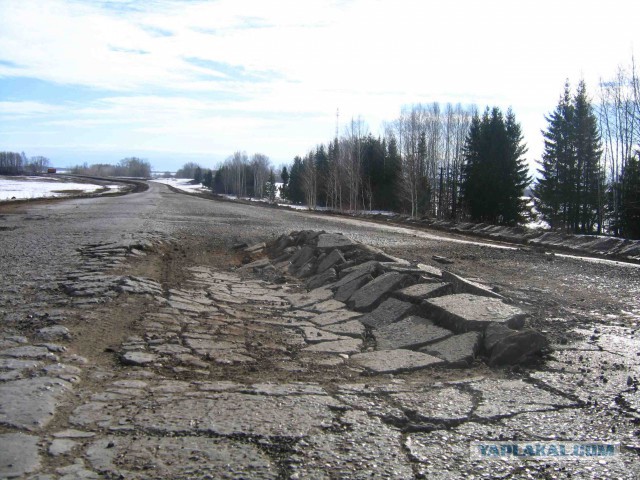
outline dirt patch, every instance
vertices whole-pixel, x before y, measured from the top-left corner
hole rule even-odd
[[[114,367],[120,365],[114,353],[122,342],[129,337],[142,334],[137,325],[144,315],[158,310],[158,302],[148,295],[136,295],[122,294],[105,304],[99,304],[92,308],[77,312],[68,322],[75,338],[73,344],[74,352],[99,365]],[[143,277],[160,283],[165,291],[182,288],[190,275],[186,268],[193,266],[205,266],[226,271],[240,265],[243,256],[222,246],[214,239],[202,239],[184,238],[176,242],[158,245],[145,256],[131,258],[124,266],[104,272],[107,274]]]

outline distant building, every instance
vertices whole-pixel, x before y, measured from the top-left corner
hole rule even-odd
[[[57,172],[56,168],[48,168],[47,171],[48,174],[53,174],[57,173]]]

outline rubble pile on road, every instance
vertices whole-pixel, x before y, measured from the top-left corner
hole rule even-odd
[[[246,253],[255,257],[267,251],[272,261],[260,257],[241,268],[261,273],[284,272],[304,280],[308,292],[289,297],[293,309],[315,305],[324,314],[307,319],[312,323],[318,351],[338,351],[352,356],[351,361],[375,373],[383,373],[420,368],[433,365],[465,366],[480,358],[485,358],[490,365],[516,364],[528,361],[548,349],[548,341],[542,333],[525,327],[526,312],[508,303],[508,299],[480,284],[430,265],[422,264],[413,265],[404,260],[392,257],[379,250],[354,242],[340,234],[317,231],[300,231],[281,236],[269,245],[263,244],[244,248]],[[359,351],[357,342],[333,337],[345,332],[373,338],[375,347]]]

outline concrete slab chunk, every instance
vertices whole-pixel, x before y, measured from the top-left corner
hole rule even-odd
[[[363,338],[365,333],[365,327],[360,321],[356,320],[347,321],[347,322],[328,325],[325,329],[326,331],[334,333],[339,335],[343,335],[352,337],[357,338]]]
[[[40,469],[40,457],[38,453],[38,447],[39,437],[28,435],[21,433],[9,433],[0,435],[0,467],[0,478],[11,478],[24,477],[26,474],[31,473]]]
[[[387,479],[406,479],[414,477],[411,463],[406,461],[406,455],[402,448],[402,433],[397,429],[387,425],[378,418],[370,416],[365,412],[356,410],[348,410],[340,420],[349,427],[337,432],[327,432],[323,434],[307,437],[294,456],[296,468],[295,477],[303,479],[362,479],[366,478]]]
[[[269,265],[270,263],[269,259],[268,258],[264,258],[246,264],[241,267],[240,270],[260,269],[265,267]]]
[[[471,331],[482,331],[493,322],[502,324],[515,329],[522,328],[527,314],[521,309],[507,304],[498,299],[468,294],[455,294],[426,300],[422,304],[428,313],[429,317],[444,327],[460,333]]]
[[[315,251],[312,247],[306,246],[294,254],[291,259],[291,263],[290,270],[292,272],[301,267],[311,260],[315,255]]]
[[[332,299],[327,300],[316,304],[305,307],[305,310],[320,313],[320,314],[342,309],[345,307],[345,303]]]
[[[320,352],[325,353],[348,354],[359,353],[362,348],[362,339],[350,338],[345,340],[340,340],[318,343],[310,346],[304,349],[305,352]]]
[[[423,300],[448,295],[453,293],[453,286],[449,283],[419,283],[394,292],[393,295],[400,299],[416,303],[419,303]]]
[[[381,350],[353,355],[351,359],[354,363],[363,367],[376,373],[394,373],[415,370],[435,365],[442,364],[443,360],[424,353],[401,349],[394,350]]]
[[[357,291],[365,285],[372,281],[374,279],[370,274],[366,273],[364,275],[360,275],[350,282],[342,285],[335,293],[334,298],[338,301],[345,302]]]
[[[347,269],[352,271],[347,272],[344,270],[340,272],[340,279],[331,287],[335,290],[353,281],[362,276],[369,275],[375,271],[374,267],[368,268],[370,267],[356,268],[356,265],[355,270]],[[379,265],[378,262],[373,262],[375,263]]]
[[[310,305],[322,302],[331,298],[333,295],[332,291],[321,287],[310,291],[311,292],[290,295],[284,298],[289,301],[294,308],[299,309],[306,307]]]
[[[325,326],[345,322],[362,316],[360,313],[346,310],[337,310],[335,311],[327,312],[316,316],[308,320],[313,323],[320,326]]]
[[[353,241],[346,237],[341,234],[329,233],[325,233],[318,236],[318,240],[317,249],[343,249],[351,247],[355,245]]]
[[[38,377],[7,382],[0,384],[0,423],[6,425],[29,430],[37,430],[43,428],[52,420],[58,405],[65,393],[71,389],[71,384],[61,379],[49,377]]]
[[[442,276],[442,270],[440,269],[427,264],[418,264],[417,267],[418,268],[429,276],[435,278],[441,278]]]
[[[260,251],[266,248],[266,243],[262,242],[250,246],[245,248],[244,249],[245,252],[250,253],[255,253]]]
[[[44,341],[52,341],[69,340],[71,337],[70,331],[65,326],[59,325],[53,325],[55,326],[40,328],[36,333],[36,337]]]
[[[315,262],[315,256],[306,263],[296,270],[294,269],[290,269],[290,272],[294,274],[300,278],[308,278],[312,276],[315,270],[316,263]]]
[[[176,408],[176,400],[173,395],[160,399],[153,409],[136,409],[131,422],[136,428],[156,431],[160,435],[167,436],[171,432],[182,434],[196,433],[220,436],[243,435],[298,438],[307,435],[321,432],[333,423],[335,417],[332,408],[343,405],[328,395],[289,395],[281,396],[259,395],[229,392],[212,393],[206,397],[192,397],[181,399],[180,408]],[[117,424],[117,416],[108,420],[113,424]]]
[[[451,272],[443,271],[442,274],[442,280],[452,284],[455,293],[470,293],[476,295],[489,297],[491,298],[504,299],[504,297],[481,284],[464,278]]]
[[[24,359],[32,359],[45,360],[58,361],[58,357],[48,351],[47,347],[27,345],[25,346],[14,347],[0,351],[0,356]]]
[[[131,351],[126,353],[122,356],[122,360],[124,364],[136,366],[145,366],[153,363],[157,361],[158,356],[154,354],[143,352]]]
[[[354,310],[363,311],[370,311],[374,308],[391,292],[403,286],[409,277],[405,275],[395,272],[391,272],[381,275],[362,287],[351,296],[349,300],[349,304]]]
[[[577,402],[556,393],[552,393],[532,384],[519,379],[494,379],[488,378],[477,382],[469,383],[470,387],[481,394],[481,400],[474,413],[477,417],[490,419],[503,416],[510,416],[526,412],[547,411],[559,406],[575,406]]]
[[[317,269],[317,273],[321,273],[328,269],[341,264],[345,262],[345,260],[342,254],[339,250],[335,249],[322,259],[319,263]]]
[[[432,321],[416,316],[411,316],[397,322],[386,325],[374,331],[378,349],[383,350],[397,349],[401,348],[406,349],[412,349],[421,347],[447,338],[453,335],[451,331],[435,325]]]
[[[78,442],[68,439],[54,439],[51,443],[48,450],[49,454],[54,457],[66,454],[70,452],[78,446]]]
[[[479,332],[467,332],[467,333],[456,335],[440,342],[421,348],[419,351],[433,355],[444,360],[449,364],[461,366],[469,364],[474,360],[479,350],[482,334]]]
[[[492,348],[489,363],[491,365],[517,364],[527,360],[531,356],[548,347],[548,340],[542,333],[528,329],[530,330],[514,331],[512,335],[507,336],[497,342]]]
[[[375,273],[381,271],[380,262],[373,260],[369,260],[355,265],[344,268],[340,270],[340,275],[341,279],[356,272],[361,272],[362,275],[365,271],[368,273]]]
[[[307,343],[316,343],[330,341],[344,340],[344,338],[340,336],[330,332],[321,330],[315,327],[303,327],[302,330],[304,336]]]
[[[463,421],[467,419],[473,410],[475,402],[472,394],[462,390],[455,387],[433,388],[419,392],[404,392],[391,395],[394,400],[402,406],[403,410],[411,410],[424,419],[430,420]]]
[[[371,312],[362,316],[359,320],[364,324],[374,328],[380,328],[400,320],[404,316],[409,314],[417,307],[413,304],[393,298],[389,298],[381,304],[378,308]]]
[[[493,348],[498,342],[506,337],[511,335],[517,331],[511,329],[504,325],[499,323],[490,323],[485,330],[484,335],[484,339],[483,343],[485,352],[490,352]]]
[[[267,455],[254,445],[223,438],[207,438],[196,436],[162,437],[145,436],[134,441],[118,436],[110,436],[98,440],[87,448],[87,457],[93,468],[103,473],[106,478],[214,478],[227,480],[241,478],[250,478],[259,480],[278,479],[278,469],[272,463]]]
[[[337,278],[335,269],[331,268],[311,277],[306,283],[306,289],[314,289],[323,286],[336,280]]]

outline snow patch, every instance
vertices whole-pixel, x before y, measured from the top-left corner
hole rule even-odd
[[[181,191],[192,193],[199,193],[210,192],[210,190],[201,184],[192,184],[193,180],[189,179],[162,178],[161,178],[152,180],[154,182],[169,185]]]
[[[57,197],[62,197],[70,195],[74,193],[91,193],[108,188],[111,190],[119,190],[123,187],[119,185],[109,185],[109,186],[87,183],[65,182],[61,177],[53,177],[45,179],[41,177],[0,177],[0,201],[24,199],[31,199]]]

